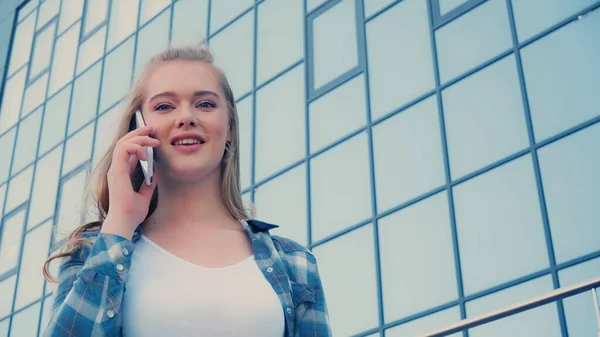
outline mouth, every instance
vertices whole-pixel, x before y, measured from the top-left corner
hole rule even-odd
[[[198,135],[193,135],[190,134],[186,135],[182,135],[175,137],[171,140],[171,145],[177,150],[185,153],[189,153],[194,152],[201,148],[206,142],[204,138]]]

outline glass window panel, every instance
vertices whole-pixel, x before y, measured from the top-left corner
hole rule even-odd
[[[3,133],[11,127],[16,124],[19,119],[25,83],[27,69],[25,67],[11,78],[5,82],[4,93],[2,101],[2,108],[0,112],[0,134]]]
[[[307,225],[306,168],[303,164],[295,168],[257,188],[255,192],[255,201],[257,209],[257,217],[267,222],[279,225],[280,227],[272,232],[276,235],[287,237],[304,245],[307,245]],[[295,214],[291,218],[290,214]]]
[[[85,0],[68,0],[68,5],[66,5],[66,0],[65,1],[65,5],[63,5],[60,12],[58,34],[62,33],[64,31],[79,19],[81,18]]]
[[[270,0],[261,3],[258,7],[257,46],[257,74],[258,84],[266,81],[304,57],[304,28],[303,1],[299,0]]]
[[[456,219],[463,280],[465,294],[471,294],[548,267],[547,250],[531,157],[526,155],[459,185],[454,188],[455,214]]]
[[[356,8],[354,0],[343,0],[315,18],[313,22],[313,65],[314,89],[317,89],[342,75],[359,64],[357,45]]]
[[[137,26],[137,22],[139,7],[139,0],[132,0],[130,1],[113,1],[111,8],[111,13],[109,23],[108,33],[107,50],[111,50],[115,46],[135,32]]]
[[[83,34],[86,35],[95,28],[99,25],[105,21],[108,10],[109,0],[87,0],[87,2],[84,17],[84,27]]]
[[[33,176],[33,164],[32,166],[13,177],[11,179],[10,183],[8,187],[8,191],[6,203],[5,207],[6,213],[12,210],[21,204],[27,201],[30,197],[31,183]]]
[[[379,221],[379,239],[381,254],[381,267],[385,317],[387,322],[393,321],[457,299],[458,297],[456,279],[456,274],[447,196],[446,192],[442,192],[391,215],[383,218]]]
[[[476,327],[469,330],[469,336],[478,337],[498,337],[502,336],[521,337],[545,337],[562,336],[557,313],[557,307],[555,303],[551,303],[543,306]],[[466,303],[467,317],[474,317],[488,313],[517,303],[526,300],[532,299],[552,291],[553,287],[551,276],[545,276],[486,296]]]
[[[316,100],[310,103],[309,110],[310,116],[309,120],[310,128],[310,142],[311,152],[314,152],[334,142],[353,131],[365,126],[366,122],[365,80],[363,75],[360,75]]]
[[[17,337],[36,336],[38,329],[38,321],[41,307],[41,303],[36,303],[36,304],[14,315],[12,322],[11,329],[11,337]]]
[[[215,65],[222,69],[227,75],[235,97],[240,97],[252,89],[253,85],[253,69],[254,55],[253,51],[254,39],[254,13],[251,11],[214,37],[210,41],[210,45],[215,57]],[[214,2],[221,4],[226,2]],[[211,17],[211,23],[213,22]]]
[[[11,161],[13,154],[14,145],[16,133],[16,127],[15,127],[0,137],[0,152],[4,158],[8,158],[10,160],[0,160],[0,182],[4,182],[8,180]]]
[[[111,143],[116,136],[116,131],[115,126],[118,122],[123,112],[123,104],[119,104],[102,114],[98,119],[96,129],[96,134],[94,146],[93,161],[93,166],[95,166],[108,149]]]
[[[598,332],[593,299],[591,291],[587,291],[578,295],[572,296],[563,300],[568,336],[578,337],[593,336]],[[599,276],[600,264],[600,259],[596,259],[582,263],[558,272],[561,287],[566,287],[574,285],[578,283],[588,281]]]
[[[572,0],[568,1],[560,0],[538,0],[518,1],[512,0],[512,6],[514,14],[518,37],[520,41],[524,41],[545,30],[574,14],[598,2],[598,0]]]
[[[79,50],[79,55],[77,61],[77,68],[76,73],[78,74],[86,69],[100,58],[104,53],[104,48],[106,37],[107,28],[105,26],[100,29],[87,39],[81,43]]]
[[[131,83],[133,68],[133,58],[135,41],[134,37],[131,37],[107,56],[105,57],[104,78],[103,76],[100,104],[100,111],[104,111],[123,97],[128,93]]]
[[[40,325],[40,331],[44,331],[48,324],[49,323],[52,311],[53,296],[49,296],[44,299],[43,305],[42,314]]]
[[[62,159],[63,147],[59,146],[48,154],[39,160],[35,174],[30,206],[30,212],[28,220],[28,228],[31,228],[47,218],[53,215],[55,210],[55,204],[58,187],[61,159]]]
[[[600,115],[597,102],[597,89],[600,85],[600,45],[597,38],[600,34],[600,11],[594,11],[583,19],[575,21],[549,35],[522,49],[523,68],[534,131],[537,140],[542,140],[596,116]]]
[[[2,235],[0,243],[0,275],[1,275],[16,267],[21,248],[21,241],[25,219],[25,210],[22,210],[14,214],[9,217],[5,217],[3,221]],[[4,299],[0,303],[6,298],[6,294],[0,290],[0,298]],[[4,317],[6,313],[0,307],[0,317]],[[14,295],[11,291],[11,297]],[[7,310],[11,310],[9,306]]]
[[[32,60],[29,71],[29,79],[35,78],[39,74],[47,69],[50,63],[50,56],[51,58],[54,43],[56,26],[56,21],[55,21],[42,31],[38,32],[35,39]]]
[[[592,126],[551,144],[539,150],[539,161],[550,226],[557,263],[561,263],[586,254],[598,251],[600,247],[597,239],[600,234],[600,227],[598,223],[600,212],[597,201],[600,200],[600,153],[597,148],[600,143],[600,123]]]
[[[93,142],[94,125],[92,123],[74,135],[66,142],[64,160],[62,171],[63,175],[71,171],[81,164],[90,159]]]
[[[16,283],[16,274],[0,282],[0,317],[6,316],[10,314],[14,296],[14,292]]]
[[[39,12],[37,22],[37,29],[40,29],[42,27],[58,14],[60,7],[60,0],[44,0],[39,7]],[[64,6],[67,7],[69,6]]]
[[[7,185],[6,183],[0,186],[0,216],[2,216],[3,212],[5,197],[6,195]]]
[[[399,3],[366,25],[366,31],[371,103],[371,114],[373,120],[385,115],[410,102],[434,88],[434,79],[431,49],[431,43],[426,0],[406,0]]]
[[[470,0],[438,0],[439,9],[440,11],[440,15],[442,16]]]
[[[25,6],[24,6],[19,10],[18,17],[18,22],[20,22],[27,16],[36,8],[39,3],[39,0],[31,0],[26,2]],[[35,14],[32,15],[35,17]]]
[[[252,6],[254,2],[253,0],[239,0],[237,1],[213,1],[211,4],[211,11],[210,30],[211,34],[217,31],[243,12]]]
[[[80,128],[96,116],[102,68],[102,62],[99,62],[75,80],[73,87],[74,92],[72,96],[71,111],[69,118],[68,133],[70,135]]]
[[[57,40],[53,60],[50,83],[48,92],[48,96],[53,94],[73,79],[73,75],[74,71],[77,53],[80,29],[80,25],[78,24],[74,26]]]
[[[8,330],[10,321],[10,317],[8,317],[6,318],[0,322],[0,336],[3,337],[8,337]]]
[[[41,271],[48,254],[52,225],[53,224],[49,221],[25,235],[24,250],[21,262],[19,280],[15,306],[15,310],[17,310],[41,297],[43,293],[44,279]]]
[[[450,170],[452,177],[456,179],[530,146],[525,121],[516,64],[514,56],[510,55],[444,90],[442,94],[444,107],[444,114],[450,164]]]
[[[36,157],[36,152],[38,144],[38,137],[40,130],[42,118],[42,107],[41,107],[21,121],[16,146],[16,151],[13,160],[13,172],[18,172],[34,161]]]
[[[253,96],[251,95],[242,101],[237,103],[238,123],[240,142],[239,140],[240,163],[240,172],[241,188],[243,190],[251,186],[252,182],[252,152],[253,130]]]
[[[376,182],[377,203],[378,213],[396,206],[445,184],[445,174],[437,104],[436,98],[433,96],[373,127],[373,145]]]
[[[311,167],[311,194],[312,240],[316,241],[372,217],[368,145],[366,133],[362,133],[312,159]]]
[[[38,78],[35,82],[31,83],[28,88],[26,88],[23,101],[23,104],[21,117],[27,116],[31,112],[41,104],[45,101],[47,86],[49,77],[48,72],[42,76]]]
[[[332,241],[316,247],[313,249],[319,265],[319,270],[327,300],[330,316],[332,330],[339,336],[350,336],[377,326],[378,322],[377,294],[375,266],[373,229],[372,225],[367,225]],[[348,305],[348,294],[352,294],[352,301],[361,305]]]
[[[142,9],[140,19],[140,26],[147,22],[155,16],[162,10],[171,4],[171,0],[141,0],[142,4]],[[170,23],[170,18],[169,21]]]
[[[71,97],[71,84],[47,101],[45,107],[44,118],[41,137],[39,153],[40,155],[45,153],[60,142],[64,138],[65,134],[70,101]]]
[[[385,337],[396,337],[415,336],[431,332],[445,327],[460,321],[460,312],[458,307],[453,307],[448,309],[402,324],[385,331]],[[461,333],[455,333],[449,337],[460,337],[464,335]]]
[[[174,4],[174,10],[172,24],[172,29],[171,44],[177,46],[201,43],[200,42],[206,38],[208,14],[208,0],[180,0]]]
[[[32,45],[35,21],[36,21],[36,11],[30,15],[17,26],[14,38],[11,53],[10,66],[8,72],[9,76],[22,66],[29,62]]]
[[[307,0],[307,12],[309,12],[326,2],[326,0]]]
[[[394,0],[364,0],[363,4],[364,8],[365,18],[368,18],[374,14],[388,5],[394,2]]]
[[[60,259],[56,260],[54,260],[49,264],[49,268],[48,268],[51,275],[57,276],[58,274]],[[54,294],[55,291],[57,287],[57,283],[52,283],[46,282],[45,289],[45,295],[49,295]],[[50,253],[49,255],[55,255],[59,253],[59,249],[57,249]]]
[[[55,242],[65,238],[69,235],[72,230],[81,225],[81,216],[83,211],[85,196],[85,185],[87,182],[87,170],[81,170],[67,180],[63,180],[61,188],[57,220],[57,231],[54,238]]]
[[[135,63],[134,79],[137,79],[142,72],[147,62],[157,53],[161,52],[169,46],[169,36],[171,11],[170,8],[139,31],[137,43],[137,49]]]
[[[260,181],[300,159],[305,156],[306,146],[305,141],[306,137],[305,120],[305,93],[304,66],[300,65],[260,90],[256,93],[256,148],[255,177],[256,181]]]
[[[505,0],[489,0],[436,31],[436,41],[441,83],[446,82],[479,65],[512,47],[512,42]]]

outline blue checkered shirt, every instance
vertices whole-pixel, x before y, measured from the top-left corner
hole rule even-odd
[[[58,274],[59,284],[56,289],[50,321],[42,336],[121,336],[121,305],[123,300],[125,279],[128,273],[135,244],[141,236],[141,227],[138,227],[131,241],[119,236],[102,233],[98,231],[86,233],[84,237],[92,241],[92,245],[86,244],[61,262]],[[291,240],[271,235],[269,231],[277,226],[254,220],[242,221],[244,228],[250,237],[256,263],[279,297],[285,318],[285,337],[324,336],[331,336],[329,320],[325,298],[314,255],[303,246]]]

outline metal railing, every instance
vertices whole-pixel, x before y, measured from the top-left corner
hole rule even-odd
[[[476,317],[460,321],[455,324],[446,327],[426,334],[421,335],[418,337],[441,337],[446,336],[488,323],[529,310],[553,302],[572,296],[588,291],[590,291],[593,299],[598,327],[598,336],[600,337],[600,307],[598,303],[598,299],[596,289],[600,287],[600,278],[596,278],[572,286],[560,288],[554,291],[529,300],[525,301]]]

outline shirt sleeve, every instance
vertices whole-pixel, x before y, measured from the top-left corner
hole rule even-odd
[[[121,305],[124,293],[124,282],[131,266],[131,258],[134,248],[134,244],[121,236],[103,233],[99,233],[91,247],[87,245],[74,251],[70,256],[65,258],[59,268],[58,275],[59,283],[56,290],[50,321],[44,332],[43,336],[119,336],[121,328]]]
[[[314,291],[314,302],[310,302],[299,323],[296,329],[295,337],[305,337],[309,336],[314,337],[331,337],[331,330],[327,306],[324,292],[315,257],[309,254],[309,265],[308,280]]]

